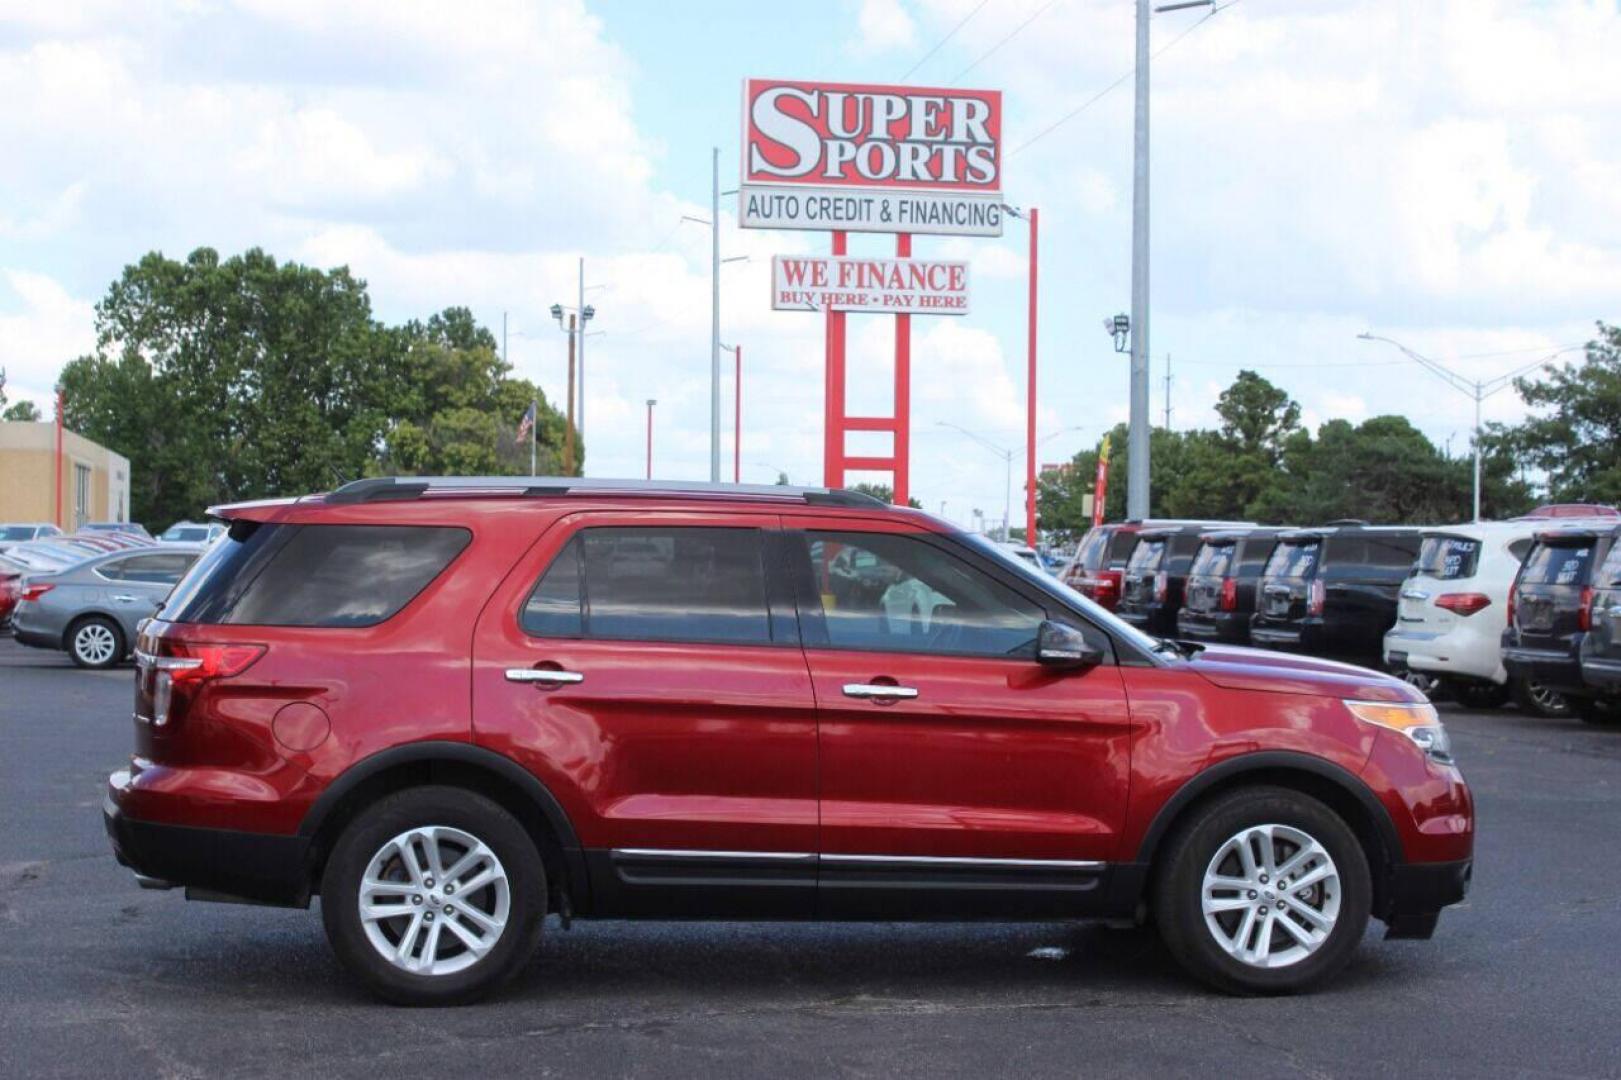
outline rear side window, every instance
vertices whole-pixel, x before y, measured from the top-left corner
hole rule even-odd
[[[1133,573],[1149,573],[1158,569],[1169,545],[1168,540],[1161,538],[1141,539],[1133,551],[1127,564],[1127,571]]]
[[[1193,576],[1224,577],[1228,575],[1232,566],[1236,545],[1232,543],[1204,543],[1196,554],[1189,572]]]
[[[471,541],[469,530],[453,527],[342,525],[275,525],[240,522],[183,579],[164,610],[164,618],[191,623],[316,627],[363,627],[378,624],[394,615],[432,582]]]
[[[1313,539],[1308,541],[1283,541],[1277,545],[1267,563],[1264,573],[1266,577],[1309,578],[1316,569],[1320,547],[1320,541]]]
[[[97,569],[97,573],[110,580],[173,585],[180,580],[196,559],[195,555],[187,553],[165,553],[134,556],[105,563]]]
[[[1621,541],[1612,544],[1594,582],[1595,586],[1600,588],[1611,589],[1621,588]]]
[[[1480,541],[1463,537],[1432,536],[1423,539],[1418,557],[1411,573],[1444,580],[1454,580],[1472,577],[1476,571],[1480,550]]]
[[[1201,540],[1196,532],[1184,532],[1172,537],[1169,547],[1169,557],[1166,567],[1172,574],[1186,574],[1195,554],[1201,545]]]
[[[1554,544],[1536,543],[1522,569],[1520,579],[1522,583],[1548,585],[1584,585],[1588,581],[1593,553],[1593,542],[1575,544]]]
[[[766,593],[762,538],[759,530],[743,528],[678,527],[601,527],[585,529],[572,538],[538,581],[519,618],[524,632],[541,637],[582,637],[617,640],[719,642],[768,645],[772,639]]]
[[[1388,535],[1370,534],[1366,539],[1366,557],[1370,565],[1381,568],[1409,570],[1421,549],[1421,540],[1416,534]]]
[[[1124,564],[1133,550],[1138,540],[1139,534],[1134,531],[1119,529],[1110,534],[1106,563],[1102,564],[1104,568]]]
[[[1086,534],[1077,550],[1073,565],[1078,568],[1093,570],[1102,568],[1109,539],[1109,531],[1099,528],[1094,528]]]

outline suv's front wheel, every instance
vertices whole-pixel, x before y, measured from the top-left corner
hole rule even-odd
[[[1350,827],[1326,805],[1295,791],[1276,787],[1247,787],[1216,797],[1169,840],[1154,896],[1156,920],[1166,944],[1179,962],[1196,977],[1220,989],[1241,993],[1286,993],[1304,990],[1337,972],[1350,958],[1364,932],[1371,908],[1371,879],[1365,855]]]
[[[480,998],[511,977],[534,954],[546,908],[546,882],[541,859],[525,829],[505,809],[481,795],[454,787],[421,787],[389,795],[358,815],[344,830],[331,851],[321,882],[323,921],[332,946],[346,966],[378,996],[398,1004],[459,1004]]]

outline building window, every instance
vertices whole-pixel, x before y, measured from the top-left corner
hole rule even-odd
[[[91,466],[74,463],[74,506],[75,528],[82,528],[91,518],[90,506],[91,500]]]

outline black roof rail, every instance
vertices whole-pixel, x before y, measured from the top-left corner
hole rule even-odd
[[[378,477],[352,481],[325,495],[324,501],[331,504],[351,504],[418,499],[424,497],[470,497],[491,496],[552,497],[568,495],[683,496],[734,499],[765,499],[802,502],[806,504],[863,508],[883,507],[890,504],[865,493],[846,489],[806,488],[783,485],[758,485],[681,481],[656,481],[560,477],[489,476],[458,476],[450,477]]]

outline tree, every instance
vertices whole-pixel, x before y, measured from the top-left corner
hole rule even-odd
[[[866,494],[886,503],[892,503],[894,499],[894,491],[890,485],[866,482],[852,485],[851,490]],[[922,505],[915,497],[908,496],[907,503],[909,507],[921,509]]]
[[[528,448],[514,446],[515,428],[531,399],[541,400],[537,440],[548,453],[561,445],[564,421],[529,382],[511,379],[490,335],[464,308],[449,308],[425,321],[388,328],[373,318],[366,285],[343,268],[325,271],[277,260],[257,249],[223,260],[211,249],[201,247],[181,262],[153,252],[125,270],[96,308],[97,352],[68,363],[60,379],[68,425],[132,459],[132,516],[156,526],[196,514],[212,502],[324,490],[352,478],[386,472],[528,472]]]
[[[1540,374],[1516,380],[1515,388],[1534,414],[1516,428],[1495,430],[1494,435],[1508,453],[1518,452],[1526,463],[1545,473],[1547,494],[1555,501],[1621,503],[1621,326],[1599,323],[1598,336],[1587,344],[1584,362],[1545,366]]]
[[[5,391],[6,375],[4,368],[0,368],[0,421],[38,422],[41,418],[41,413],[37,406],[30,401],[22,400],[7,406],[7,395]]]

